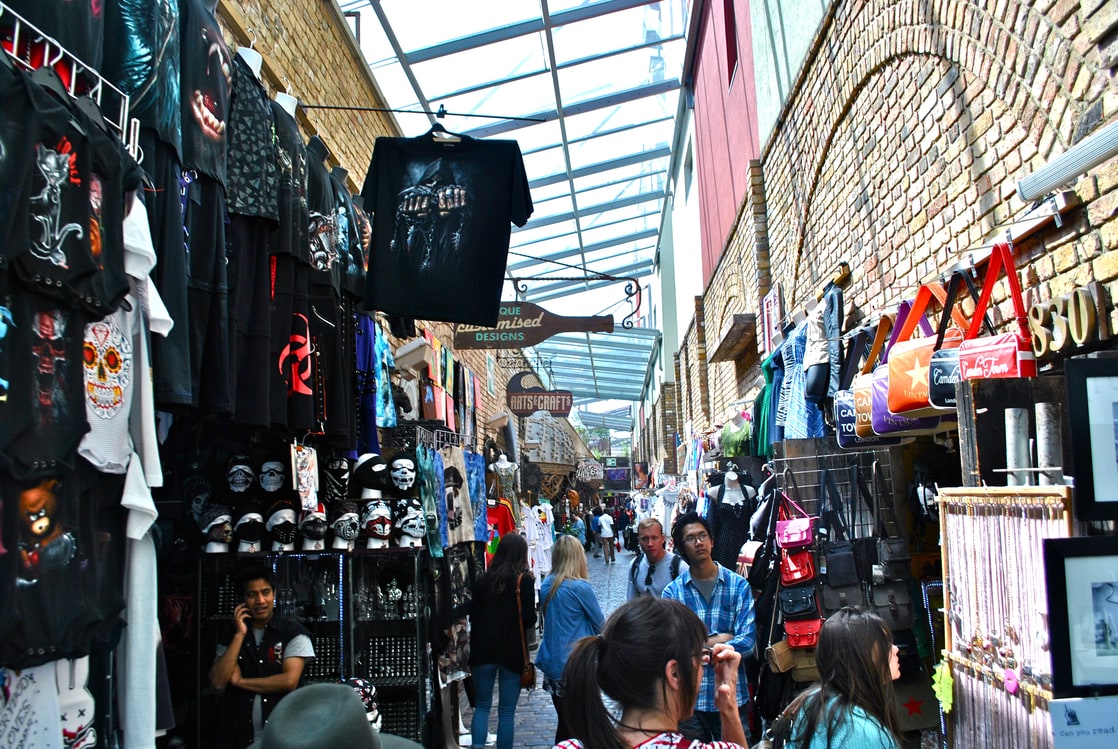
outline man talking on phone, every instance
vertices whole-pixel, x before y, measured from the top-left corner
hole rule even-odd
[[[275,576],[268,567],[244,569],[237,577],[244,601],[233,609],[231,627],[219,638],[215,660],[209,672],[210,684],[223,692],[221,699],[223,729],[220,734],[220,747],[243,749],[260,736],[272,710],[281,698],[301,685],[306,663],[315,657],[309,631],[297,622],[275,615]]]

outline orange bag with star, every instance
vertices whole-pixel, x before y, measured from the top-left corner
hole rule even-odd
[[[930,360],[936,348],[936,336],[928,336],[912,340],[912,335],[927,312],[933,298],[946,307],[947,295],[942,284],[936,281],[921,286],[906,319],[889,354],[888,367],[888,410],[894,414],[914,418],[942,415],[942,410],[931,406],[928,399],[929,384],[928,377]],[[957,326],[946,331],[940,348],[957,348],[962,342],[970,322],[958,307],[952,307],[952,318]]]

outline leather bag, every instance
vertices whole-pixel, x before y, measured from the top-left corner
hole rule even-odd
[[[866,351],[870,341],[871,328],[861,328],[856,332],[847,349],[841,374],[839,388],[834,395],[833,410],[836,438],[839,448],[857,450],[870,446],[896,445],[913,439],[900,437],[881,437],[873,434],[872,429],[869,425],[870,412],[867,410],[865,415],[867,436],[859,436],[857,429],[858,419],[857,398],[853,385],[855,375],[860,373],[864,363],[871,354],[876,357],[880,352]]]
[[[811,516],[790,497],[785,493],[779,509],[781,518],[776,523],[776,545],[782,549],[796,549],[812,545],[814,540],[815,526],[816,517]],[[798,515],[793,514],[792,510],[798,511]]]
[[[783,549],[780,566],[781,584],[787,586],[810,582],[815,578],[816,572],[814,557],[811,551],[806,549],[794,550]]]
[[[1011,247],[1007,242],[994,245],[989,261],[981,293],[964,342],[959,346],[960,371],[963,379],[1037,377],[1037,366],[1019,279],[1015,266]],[[996,336],[978,337],[982,321],[989,304],[994,287],[1004,271],[1006,276],[1015,319],[1014,330]]]
[[[520,586],[523,573],[517,576],[516,593],[518,620],[524,665],[522,672],[520,683],[521,688],[531,690],[535,688],[537,681],[537,677],[535,664],[531,661],[528,652],[523,624],[522,604],[520,592]]]
[[[821,677],[817,665],[815,648],[790,648],[793,664],[790,673],[792,680],[801,684],[820,681]]]
[[[785,626],[786,630],[790,621],[819,618],[820,612],[815,593],[815,586],[811,584],[806,584],[780,590],[778,594],[780,609],[786,621]]]
[[[879,318],[871,347],[857,374],[852,378],[851,389],[855,411],[855,434],[857,438],[871,441],[878,437],[872,428],[872,374],[895,323],[895,313],[885,313]]]
[[[928,380],[928,400],[930,407],[947,412],[954,412],[957,408],[956,384],[961,380],[961,372],[959,362],[959,346],[940,347],[946,334],[948,323],[951,318],[950,311],[955,304],[961,284],[965,284],[973,300],[977,303],[979,296],[969,272],[965,270],[956,270],[951,276],[946,290],[947,298],[937,331],[936,346],[929,361]],[[995,333],[987,316],[983,316],[983,324],[991,336]]]
[[[784,626],[786,638],[791,648],[813,648],[817,646],[819,632],[823,622],[822,618],[815,618],[806,620],[786,621]]]
[[[824,509],[824,529],[828,531],[828,539],[823,548],[827,584],[838,587],[856,584],[858,579],[854,556],[854,544],[846,539],[847,527],[843,519],[844,510],[838,489],[832,474],[828,469],[821,469],[820,474],[820,484]]]
[[[862,607],[866,606],[866,600],[863,586],[859,583],[851,585],[835,587],[828,583],[823,585],[821,594],[822,602],[822,609],[824,617],[829,617],[842,608],[847,606]]]
[[[931,358],[938,345],[942,348],[957,348],[962,341],[969,321],[961,311],[948,303],[947,293],[942,284],[937,281],[922,285],[919,289],[911,309],[888,354],[888,376],[887,406],[890,413],[912,417],[936,416],[939,411],[928,403],[928,371]],[[944,335],[937,340],[924,317],[933,298],[939,301],[944,310],[950,312],[958,327],[944,331]],[[911,339],[918,325],[926,332],[923,338]]]
[[[883,510],[883,497],[887,495],[891,498],[891,493],[883,486],[884,478],[878,461],[874,461],[872,469],[873,485],[874,516],[881,528],[881,535],[877,541],[877,563],[881,568],[883,577],[887,580],[908,580],[911,576],[911,560],[907,540],[899,534],[895,520],[895,507],[891,507],[887,520]]]
[[[915,616],[911,596],[906,582],[890,581],[883,583],[878,583],[871,586],[871,603],[874,609],[882,618],[891,630],[902,630],[911,628],[915,622]]]
[[[906,300],[900,304],[890,340],[882,351],[881,362],[874,368],[871,380],[871,428],[874,433],[881,436],[933,434],[941,430],[939,417],[916,418],[895,414],[889,410],[888,400],[889,386],[889,364],[890,351],[909,317],[913,304]],[[928,336],[931,332],[930,325],[921,315],[916,321]]]
[[[793,667],[794,663],[793,652],[787,641],[783,639],[768,646],[765,653],[769,668],[773,671],[779,673],[784,673],[790,671]]]

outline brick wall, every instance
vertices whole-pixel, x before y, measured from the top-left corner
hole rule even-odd
[[[708,332],[733,311],[756,313],[768,281],[781,284],[789,311],[805,304],[842,260],[849,262],[854,274],[845,299],[855,318],[911,295],[920,282],[980,248],[1028,208],[1015,193],[1016,182],[1118,115],[1118,4],[1096,0],[1024,3],[1007,0],[979,3],[947,0],[933,3],[869,1],[833,4],[760,163],[764,183],[746,197],[722,261],[703,298]],[[1112,301],[1118,298],[1118,160],[1113,160],[1074,186],[1083,206],[1066,215],[1063,228],[1050,227],[1016,247],[1027,299],[1055,297],[1094,279],[1104,284]],[[724,418],[732,394],[751,396],[758,367],[745,374],[729,363],[709,366],[712,420]],[[698,372],[680,379],[681,403],[695,402]],[[1004,280],[994,294],[1004,321],[1009,313]],[[698,352],[697,328],[691,326],[681,348]]]
[[[334,0],[219,0],[217,15],[231,48],[249,45],[255,37],[254,48],[264,56],[263,79],[271,92],[286,91],[300,100],[300,104],[323,104],[382,108],[386,106],[350,31]],[[331,150],[330,166],[341,166],[348,170],[351,190],[359,191],[370,162],[376,136],[399,134],[395,122],[385,113],[307,108],[300,106],[297,118],[306,137],[318,134]]]

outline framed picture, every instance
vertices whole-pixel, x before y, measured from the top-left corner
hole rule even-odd
[[[1075,483],[1075,514],[1079,520],[1118,520],[1118,359],[1070,359],[1065,364],[1065,374],[1071,442],[1075,446],[1073,472]]]
[[[1054,696],[1058,698],[1118,694],[1118,535],[1044,540],[1044,555],[1047,586],[1050,650],[1052,657]]]

